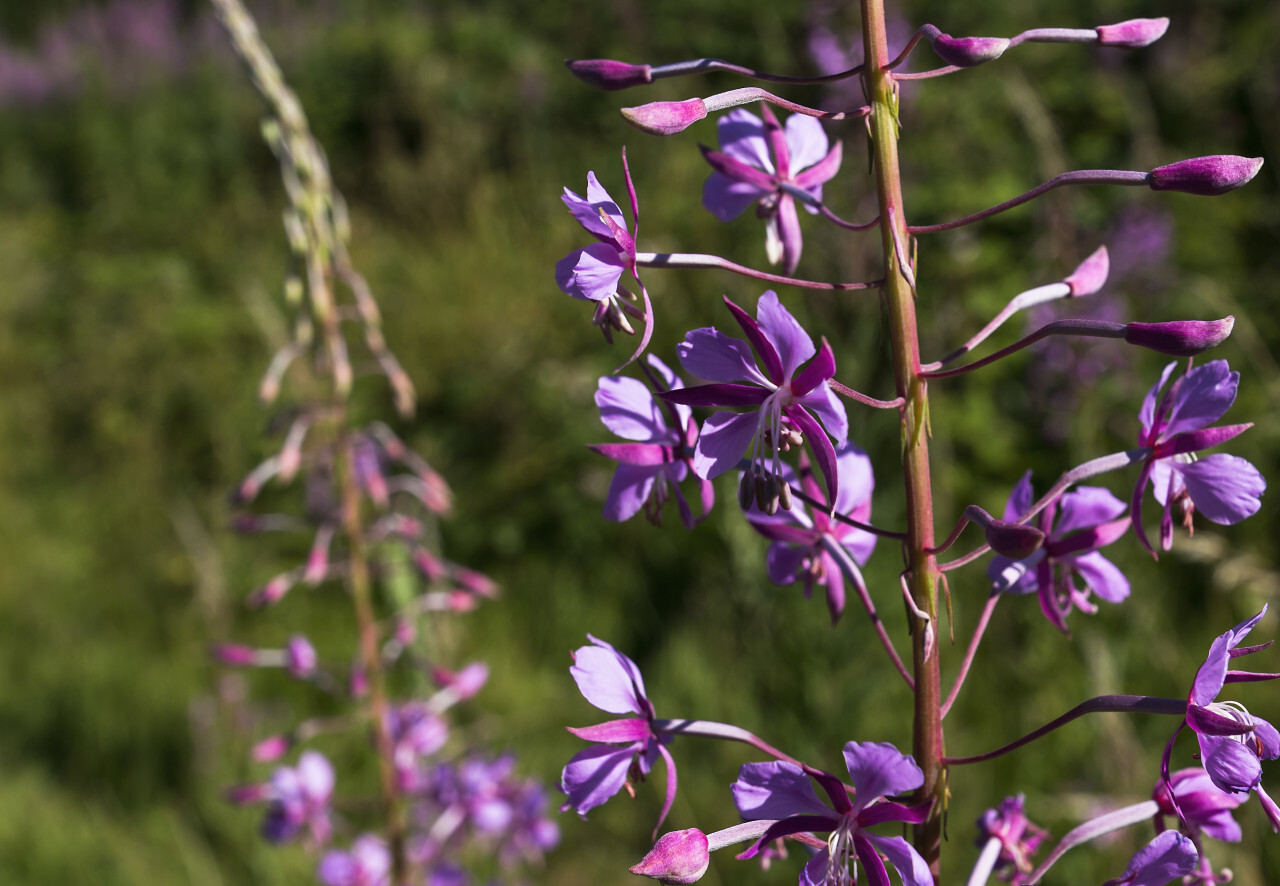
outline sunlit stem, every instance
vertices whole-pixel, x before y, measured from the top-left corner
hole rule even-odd
[[[719,256],[704,254],[672,253],[637,253],[636,264],[641,267],[669,269],[719,269],[766,282],[811,289],[841,291],[876,289],[882,285],[882,281],[843,283],[833,283],[803,280],[756,270],[730,261]]]

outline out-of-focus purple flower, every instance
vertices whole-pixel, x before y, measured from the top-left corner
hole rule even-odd
[[[583,728],[569,728],[570,732],[580,738],[596,743],[575,755],[563,769],[560,789],[569,797],[561,811],[572,809],[583,815],[615,795],[629,779],[642,781],[659,755],[664,759],[668,771],[666,798],[654,834],[672,807],[677,785],[677,775],[674,762],[664,743],[670,739],[656,734],[651,725],[655,717],[654,707],[646,695],[642,677],[634,662],[607,643],[589,635],[592,644],[575,650],[571,674],[587,701],[606,712],[638,715]]]
[[[1195,869],[1199,855],[1192,841],[1176,831],[1163,831],[1134,856],[1122,877],[1108,881],[1104,886],[1163,886],[1188,874]]]
[[[1038,516],[1038,526],[1046,534],[1042,546],[1025,560],[1016,561],[1000,556],[993,557],[988,572],[997,591],[1015,594],[1037,593],[1044,616],[1059,630],[1067,631],[1066,618],[1074,607],[1092,615],[1098,609],[1090,598],[1091,594],[1111,603],[1119,603],[1128,597],[1130,586],[1127,577],[1098,551],[1120,537],[1129,529],[1125,504],[1104,488],[1080,486],[1042,510]],[[1004,519],[1013,522],[1030,509],[1034,500],[1029,470],[1016,485],[1005,508]],[[1083,590],[1076,583],[1077,576],[1084,582]]]
[[[1145,399],[1139,416],[1141,424],[1138,445],[1153,450],[1145,461],[1132,496],[1131,513],[1135,530],[1142,544],[1154,554],[1140,520],[1143,491],[1150,480],[1156,500],[1164,507],[1161,525],[1161,545],[1166,551],[1171,547],[1174,509],[1189,532],[1192,528],[1192,515],[1198,511],[1214,523],[1233,524],[1257,512],[1267,482],[1253,465],[1241,457],[1218,453],[1200,459],[1195,453],[1231,439],[1251,427],[1251,423],[1213,427],[1208,426],[1222,417],[1234,401],[1240,374],[1230,370],[1225,360],[1216,360],[1191,369],[1160,395],[1178,363],[1169,363]]]
[[[1239,842],[1242,836],[1240,827],[1230,813],[1244,802],[1245,798],[1227,793],[1216,786],[1204,768],[1194,767],[1179,770],[1171,774],[1167,782],[1162,778],[1156,784],[1151,797],[1159,807],[1160,827],[1164,825],[1163,819],[1167,817],[1178,818],[1180,809],[1189,834],[1196,839],[1202,834],[1225,842]]]
[[[914,760],[887,743],[848,743],[843,753],[856,792],[852,800],[840,780],[827,773],[804,769],[786,762],[744,764],[732,789],[739,813],[748,821],[777,819],[750,848],[737,857],[744,860],[755,856],[769,841],[803,832],[832,832],[827,845],[806,864],[800,876],[800,886],[851,882],[849,867],[855,855],[866,868],[870,883],[889,883],[883,854],[906,886],[932,886],[933,878],[925,861],[903,837],[881,837],[866,830],[871,826],[888,822],[920,823],[927,817],[932,801],[910,807],[883,798],[919,788],[924,776]],[[810,776],[821,785],[835,809],[821,802],[811,787]]]
[[[817,118],[799,114],[789,116],[784,130],[768,105],[762,105],[763,120],[745,109],[735,109],[717,121],[720,152],[702,146],[703,154],[714,170],[704,186],[703,205],[721,221],[731,221],[755,203],[758,216],[766,221],[766,253],[771,264],[782,262],[787,274],[794,272],[802,252],[802,238],[796,207],[796,190],[822,201],[822,185],[838,172],[842,155],[841,142],[830,148],[826,134]],[[814,207],[805,202],[807,211],[816,212]]]
[[[1048,835],[1046,831],[1030,822],[1024,812],[1024,796],[1020,794],[1004,799],[997,808],[989,809],[977,820],[976,825],[979,835],[977,842],[980,846],[990,839],[999,839],[1001,846],[1000,854],[996,864],[997,868],[1012,869],[1022,874],[1030,873],[1033,868],[1031,859]]]
[[[334,850],[324,854],[317,868],[317,877],[324,886],[389,886],[391,863],[390,855],[385,843],[377,837],[365,833],[355,840],[349,851]]]
[[[1229,794],[1256,792],[1274,830],[1280,833],[1280,809],[1261,786],[1261,760],[1280,757],[1280,734],[1271,723],[1251,715],[1238,701],[1220,702],[1216,698],[1227,683],[1264,681],[1280,677],[1276,674],[1229,670],[1229,663],[1232,658],[1254,653],[1268,647],[1271,643],[1248,647],[1239,647],[1240,643],[1267,611],[1265,606],[1261,612],[1215,639],[1205,661],[1199,669],[1189,693],[1185,720],[1171,738],[1164,755],[1161,771],[1169,782],[1168,765],[1173,744],[1184,725],[1195,731],[1199,745],[1201,764],[1215,786]]]
[[[643,508],[649,521],[659,526],[663,506],[673,490],[683,525],[688,529],[708,514],[714,504],[714,488],[707,479],[698,478],[702,516],[696,519],[678,484],[688,475],[698,434],[698,426],[688,406],[658,401],[644,383],[634,378],[611,376],[599,379],[595,400],[603,424],[616,435],[632,442],[588,445],[589,449],[618,462],[604,506],[604,517],[616,521],[628,520]],[[650,378],[659,393],[684,387],[683,381],[657,357],[651,354],[647,357]]]
[[[810,596],[814,583],[826,588],[827,603],[834,623],[842,614],[846,598],[844,582],[846,577],[864,587],[859,567],[865,564],[874,550],[876,536],[829,516],[826,508],[815,509],[811,515],[799,501],[788,510],[780,510],[771,516],[753,506],[745,514],[754,529],[772,541],[766,558],[770,579],[780,585],[792,584],[799,578],[803,578],[806,597]],[[846,444],[837,451],[836,459],[839,491],[834,511],[862,523],[869,521],[874,481],[870,460],[862,450],[852,444]],[[808,496],[826,505],[826,501],[802,453],[798,484]],[[795,474],[788,465],[783,467],[782,482],[789,484],[797,483]]]
[[[262,825],[262,833],[265,839],[277,843],[290,841],[306,827],[313,844],[320,845],[327,843],[331,835],[329,807],[334,785],[333,768],[324,756],[314,751],[306,751],[300,757],[297,767],[280,767],[273,773],[268,790],[268,807]]]
[[[295,678],[304,679],[316,672],[318,660],[315,648],[305,636],[298,634],[290,637],[287,643],[285,651],[286,667]]]
[[[820,351],[771,289],[759,297],[756,321],[726,297],[725,302],[751,344],[726,336],[713,327],[690,331],[676,350],[685,371],[715,383],[665,392],[659,396],[669,402],[695,406],[759,407],[742,414],[718,412],[703,422],[693,460],[694,472],[707,480],[734,468],[749,447],[749,466],[743,488],[750,493],[753,482],[760,490],[740,497],[744,505],[755,499],[768,511],[781,483],[780,451],[807,439],[826,484],[830,501],[839,499],[835,450],[828,435],[840,446],[846,442],[849,427],[844,407],[826,382],[835,375],[835,357],[824,338]],[[802,371],[799,366],[813,358]]]
[[[433,754],[444,746],[448,737],[448,728],[444,720],[423,703],[410,701],[392,708],[387,712],[388,730],[393,746],[393,761],[399,788],[408,793],[414,793],[422,787],[425,777],[421,762],[422,758]]]

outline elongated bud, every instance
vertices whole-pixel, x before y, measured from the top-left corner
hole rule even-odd
[[[1194,356],[1212,348],[1223,342],[1231,334],[1235,317],[1229,316],[1223,319],[1212,321],[1172,321],[1160,323],[1131,322],[1125,326],[1124,338],[1127,342],[1153,350],[1160,353],[1177,357]]]
[[[790,485],[785,482],[781,482],[779,488],[779,505],[782,510],[791,511],[793,504],[793,499]]]
[[[1169,19],[1164,17],[1145,19],[1134,19],[1111,25],[1100,26],[1096,28],[1099,44],[1124,48],[1139,48],[1147,46],[1159,39],[1165,34],[1169,25]]]
[[[218,663],[231,666],[254,666],[257,662],[256,650],[249,647],[237,644],[217,644],[211,648],[211,655]]]
[[[999,58],[1010,45],[1010,40],[1005,38],[970,37],[956,38],[942,32],[934,26],[926,25],[921,30],[924,36],[929,39],[936,54],[946,63],[958,67],[972,67]]]
[[[655,102],[635,107],[621,109],[621,113],[630,124],[641,130],[655,135],[666,136],[677,133],[707,116],[707,108],[702,99],[696,97],[684,101],[674,102]]]
[[[1033,526],[996,519],[983,509],[975,505],[971,505],[965,509],[965,516],[983,528],[986,542],[999,555],[1018,561],[1028,558],[1043,545],[1045,534],[1040,530]]]
[[[305,678],[314,672],[317,666],[317,654],[314,647],[305,636],[299,634],[290,637],[286,646],[285,655],[287,669],[295,677],[301,679]]]
[[[641,861],[629,869],[631,873],[652,878],[667,884],[690,884],[699,880],[705,873],[709,866],[710,855],[708,837],[696,828],[665,833]]]
[[[1169,190],[1204,196],[1220,195],[1243,185],[1251,181],[1263,165],[1263,158],[1250,158],[1233,155],[1213,155],[1183,160],[1154,169],[1147,176],[1148,185],[1153,191]]]
[[[1064,281],[1070,289],[1070,297],[1078,297],[1090,295],[1096,293],[1105,283],[1109,273],[1109,255],[1105,246],[1101,246],[1081,263]]]
[[[264,739],[254,746],[251,752],[252,759],[256,762],[272,762],[281,758],[287,753],[292,743],[288,737],[283,735],[276,735]]]
[[[611,91],[624,89],[634,86],[648,84],[654,82],[650,65],[638,65],[607,59],[585,59],[583,60],[566,60],[565,65],[575,76],[592,86]]]

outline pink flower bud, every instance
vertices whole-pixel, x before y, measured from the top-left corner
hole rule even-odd
[[[630,124],[643,131],[655,135],[665,136],[677,133],[707,116],[706,106],[701,98],[692,98],[681,102],[655,102],[640,106],[622,109],[621,113]]]
[[[1010,41],[1005,38],[996,38],[974,37],[956,38],[940,33],[932,41],[933,50],[945,63],[958,67],[972,67],[999,58],[1009,46]]]
[[[215,644],[211,650],[211,656],[219,663],[231,666],[254,666],[257,661],[256,651],[249,647],[237,644]]]
[[[486,684],[489,674],[488,666],[483,662],[473,662],[465,667],[455,674],[452,687],[462,701],[474,696]]]
[[[288,641],[285,652],[286,665],[288,670],[294,677],[302,679],[312,674],[317,668],[317,654],[315,648],[305,636],[299,635],[293,635]]]
[[[1171,356],[1180,357],[1194,356],[1212,348],[1224,341],[1231,334],[1235,317],[1229,316],[1223,319],[1214,321],[1172,321],[1160,323],[1131,322],[1125,326],[1124,338],[1127,342]]]
[[[1169,25],[1169,20],[1167,17],[1128,20],[1116,24],[1097,27],[1098,44],[1126,48],[1138,48],[1147,46],[1159,39],[1165,34]]]
[[[653,82],[651,67],[647,65],[638,65],[607,59],[587,59],[583,60],[566,60],[565,63],[571,73],[588,84],[604,90],[618,90]]]
[[[1088,296],[1095,293],[1105,284],[1109,271],[1109,255],[1105,246],[1102,246],[1083,261],[1064,281],[1070,287],[1070,297]]]
[[[1154,169],[1148,175],[1147,181],[1152,190],[1170,190],[1204,196],[1209,196],[1222,194],[1248,183],[1257,173],[1263,164],[1263,158],[1250,158],[1233,155],[1213,155],[1180,161]]]
[[[291,745],[291,740],[287,736],[277,735],[263,740],[254,746],[251,753],[252,759],[256,762],[271,762],[281,758],[287,753]]]
[[[704,833],[694,827],[686,830],[670,832],[663,835],[645,857],[637,864],[629,869],[631,873],[656,879],[667,884],[691,884],[700,879],[708,869],[710,856],[708,839]]]
[[[437,558],[424,548],[419,547],[414,549],[412,556],[415,564],[427,580],[432,582],[439,581],[446,577],[447,571],[443,563]]]
[[[498,586],[493,580],[479,572],[463,567],[456,567],[453,576],[460,588],[490,599],[497,596]]]
[[[272,579],[265,585],[250,595],[248,602],[251,608],[259,608],[263,606],[275,604],[283,597],[296,581],[295,574],[291,572],[279,575]]]
[[[999,520],[993,520],[985,529],[985,538],[992,550],[1000,555],[1016,561],[1025,560],[1043,545],[1045,534],[1036,527]]]

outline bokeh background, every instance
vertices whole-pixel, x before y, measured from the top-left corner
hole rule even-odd
[[[270,613],[247,613],[242,597],[306,548],[230,533],[226,493],[272,446],[254,387],[283,334],[279,290],[286,256],[278,168],[258,135],[261,105],[207,7],[190,0],[51,1],[0,5],[0,768],[0,883],[309,883],[314,863],[298,849],[261,845],[255,812],[226,805],[222,788],[269,772],[246,762],[249,746],[323,703],[274,674],[227,674],[208,663],[208,645],[225,638],[274,646],[303,624],[329,660],[348,656],[347,604],[337,588],[295,594]],[[628,129],[616,107],[739,86],[727,77],[662,83],[639,95],[594,93],[563,71],[565,56],[665,61],[712,55],[780,71],[818,71],[857,47],[856,8],[833,2],[670,0],[547,3],[275,0],[250,4],[325,147],[354,217],[353,257],[382,303],[392,344],[421,391],[418,418],[396,427],[452,481],[459,507],[441,531],[447,555],[495,576],[505,595],[448,628],[449,652],[490,662],[491,683],[469,707],[466,734],[497,750],[516,749],[523,772],[551,783],[579,743],[562,729],[598,719],[568,678],[569,653],[591,630],[639,662],[660,715],[733,720],[795,754],[834,769],[847,739],[909,742],[909,704],[855,610],[833,629],[822,604],[763,576],[764,545],[739,518],[727,485],[715,514],[694,532],[599,519],[612,466],[583,447],[608,437],[591,403],[596,381],[630,351],[601,342],[585,307],[556,291],[551,265],[584,239],[557,198],[565,184],[581,192],[589,169],[621,195],[620,146],[626,144],[642,207],[642,249],[711,252],[762,265],[762,230],[751,216],[720,226],[698,205],[712,120],[664,141]],[[1148,168],[1188,156],[1235,152],[1269,161],[1249,188],[1216,200],[1115,189],[1066,190],[979,227],[920,243],[920,304],[927,353],[945,353],[1017,291],[1057,279],[1102,242],[1112,250],[1111,283],[1079,312],[1125,319],[1237,316],[1234,337],[1216,352],[1244,375],[1231,420],[1257,423],[1230,447],[1276,477],[1280,259],[1280,8],[1268,1],[1181,3],[992,0],[958,10],[919,0],[897,8],[900,34],[930,20],[952,34],[1008,34],[1039,25],[1087,26],[1137,16],[1172,15],[1168,36],[1141,53],[1028,44],[988,67],[903,90],[904,163],[911,220],[926,224],[987,206],[1071,167]],[[1181,696],[1213,637],[1278,597],[1275,493],[1254,520],[1228,530],[1205,523],[1154,564],[1129,537],[1112,550],[1134,583],[1128,603],[1073,618],[1074,638],[1057,635],[1029,599],[1003,603],[949,726],[951,752],[972,754],[1023,733],[1090,695],[1114,691]],[[940,530],[970,501],[997,512],[1020,472],[1033,467],[1041,490],[1068,465],[1133,444],[1138,404],[1164,361],[1099,341],[1078,348],[1040,347],[967,379],[933,386]],[[971,821],[1009,791],[1025,791],[1031,816],[1059,835],[1096,810],[1149,795],[1169,720],[1105,715],[992,764],[953,771],[946,882],[957,882],[973,859]],[[562,815],[563,845],[531,879],[568,885],[627,881],[660,805],[660,780],[579,820]],[[884,397],[892,391],[883,321],[874,296],[786,293],[788,305],[833,342],[844,382]],[[669,360],[685,329],[726,322],[720,294],[753,304],[760,286],[713,272],[651,272],[658,322],[652,350]],[[735,823],[728,789],[746,749],[677,742],[682,789],[668,826],[713,829]],[[874,278],[875,243],[805,220],[805,277]],[[854,413],[854,436],[878,465],[877,522],[902,524],[894,423],[883,415]],[[1275,882],[1280,845],[1252,800],[1242,814],[1246,852],[1214,844],[1211,856],[1245,884]],[[837,212],[870,216],[864,132],[856,125],[828,130],[845,141],[845,174],[826,191]],[[1051,881],[1084,884],[1117,875],[1147,833],[1135,828],[1104,848],[1071,853]],[[954,577],[956,660],[986,595],[982,574]],[[884,544],[866,574],[888,622],[895,626],[897,553]],[[794,860],[768,874],[728,857],[715,859],[706,883],[792,882]],[[1260,716],[1280,717],[1276,689],[1261,684],[1238,691]],[[375,383],[358,392],[364,414],[390,414],[388,394]],[[840,103],[840,93],[815,87],[795,91],[800,101]],[[348,749],[339,788],[362,773]],[[1123,499],[1132,475],[1104,479]],[[1255,666],[1280,671],[1272,652]]]

